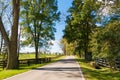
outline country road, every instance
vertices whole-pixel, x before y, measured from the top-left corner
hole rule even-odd
[[[24,73],[13,76],[9,78],[3,80],[85,80],[80,68],[79,64],[77,63],[74,57],[75,56],[68,56],[64,59],[60,60],[60,61],[49,64],[40,68],[34,69]]]

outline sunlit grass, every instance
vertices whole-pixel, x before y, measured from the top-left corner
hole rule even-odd
[[[20,53],[19,55],[19,59],[34,59],[35,57],[35,53]],[[45,54],[39,53],[38,56],[39,58],[50,57],[54,57],[58,55],[53,54]],[[0,53],[0,61],[3,60],[4,55],[1,55]]]
[[[35,57],[35,53],[24,53],[26,54],[22,53],[19,55],[19,59],[34,59]],[[38,54],[39,58],[49,57],[53,57],[57,55],[51,54],[39,54],[39,56]]]
[[[110,71],[110,69],[108,68],[95,69],[90,63],[86,62],[82,59],[77,59],[81,67],[86,80],[120,80],[120,72],[118,71]]]

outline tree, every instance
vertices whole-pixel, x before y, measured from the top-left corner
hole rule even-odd
[[[25,39],[26,39],[23,43],[26,45],[27,44],[35,47],[35,53],[36,51],[35,55],[36,61],[37,64],[38,56],[38,48],[42,47],[43,45],[48,43],[48,41],[52,40],[50,39],[54,39],[54,32],[57,30],[54,28],[55,22],[56,21],[60,20],[59,19],[59,14],[60,14],[57,10],[57,0],[35,0],[37,1],[33,0],[29,0],[31,1],[23,1],[22,6],[21,17],[23,20],[22,19],[23,28],[23,32],[22,34]]]
[[[119,11],[120,6],[119,8],[120,4],[120,1],[118,0],[102,0],[98,3],[101,4],[98,6],[100,6],[97,12],[97,16],[96,17],[98,21],[98,23],[102,24],[100,25],[104,27],[104,25],[108,24],[110,22],[108,21],[114,20],[118,20],[120,17],[120,13],[119,15],[120,9]]]
[[[80,51],[78,52],[83,51],[85,55],[85,59],[88,60],[89,60],[89,54],[90,50],[89,47],[90,37],[95,26],[95,16],[94,14],[97,8],[95,6],[97,5],[94,3],[97,3],[93,0],[76,0],[74,1],[73,2],[73,8],[72,6],[69,10],[71,14],[70,15],[67,19],[69,21],[65,21],[67,22],[67,25],[64,31],[65,34],[64,37],[71,42],[72,41],[76,41],[78,46],[77,49]]]
[[[61,45],[61,47],[64,53],[64,55],[71,55],[75,54],[75,47],[76,47],[75,43],[68,43],[66,39],[64,38],[62,38],[60,43]]]
[[[0,32],[0,55],[2,51],[3,42],[3,38]]]
[[[18,30],[19,16],[20,4],[20,0],[12,0],[13,14],[12,12],[13,23],[11,27],[11,34],[10,39],[5,29],[5,27],[2,20],[2,16],[0,16],[0,30],[5,41],[6,46],[7,46],[8,55],[8,59],[6,69],[13,69],[18,68],[18,64],[17,49],[17,44]]]

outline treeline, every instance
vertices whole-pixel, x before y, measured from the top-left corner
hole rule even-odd
[[[90,61],[88,60],[92,60],[92,58],[99,58],[104,57],[108,59],[110,63],[117,57],[120,57],[120,16],[119,9],[120,1],[118,0],[114,1],[104,0],[106,1],[88,0],[74,0],[71,8],[69,8],[68,12],[71,13],[67,16],[66,20],[66,24],[67,24],[64,31],[63,30],[64,34],[63,38],[61,41],[63,50],[65,54],[77,54],[81,57],[82,56],[84,56],[85,60]]]
[[[0,3],[0,35],[1,37],[0,42],[1,40],[0,52],[1,52],[3,42],[6,48],[7,54],[7,62],[6,69],[13,69],[18,68],[19,48],[20,49],[21,46],[25,46],[34,47],[35,49],[35,54],[36,64],[38,60],[38,52],[42,47],[42,49],[44,48],[47,52],[47,50],[52,43],[49,41],[56,39],[54,38],[54,34],[56,31],[55,27],[55,22],[60,20],[59,19],[60,12],[58,11],[57,0],[9,0],[1,0]]]

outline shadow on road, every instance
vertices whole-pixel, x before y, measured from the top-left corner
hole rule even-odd
[[[63,59],[58,62],[65,63],[75,63],[77,61],[74,59]]]
[[[67,66],[69,67],[59,66],[61,67],[57,66],[59,67],[50,67],[40,68],[34,69],[37,70],[41,70],[54,71],[79,71],[79,67],[75,67]],[[60,63],[65,64],[70,63],[76,63],[76,60],[74,59],[64,59],[57,62]]]
[[[41,70],[54,71],[79,71],[79,67],[48,67],[44,68],[38,68],[34,70]]]

